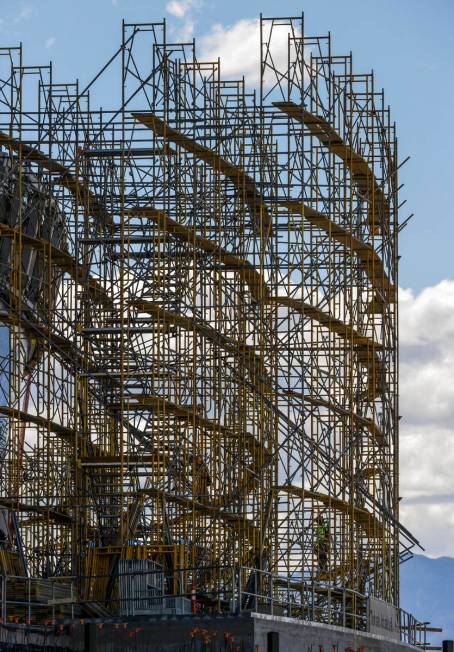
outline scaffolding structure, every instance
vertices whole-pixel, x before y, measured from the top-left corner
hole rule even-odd
[[[373,74],[353,73],[352,56],[332,55],[330,36],[306,36],[303,17],[259,19],[260,89],[222,76],[222,63],[197,59],[195,42],[169,43],[165,23],[122,24],[122,45],[89,85],[54,82],[52,66],[25,66],[21,47],[0,49],[0,439],[3,569],[13,575],[77,577],[79,598],[107,603],[113,591],[112,579],[123,560],[148,560],[173,573],[168,593],[195,595],[199,608],[210,606],[241,566],[324,587],[341,587],[399,604],[399,559],[409,555],[415,539],[399,524],[398,461],[398,373],[397,306],[398,172],[396,131],[382,90],[376,90]]]

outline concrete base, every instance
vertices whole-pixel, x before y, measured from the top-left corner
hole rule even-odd
[[[70,623],[50,628],[43,634],[38,634],[25,626],[9,629],[6,636],[5,628],[1,628],[0,649],[21,652],[27,650],[65,652],[126,652],[131,649],[140,652],[365,652],[413,652],[417,649],[373,634],[361,633],[348,629],[279,616],[255,613],[245,613],[240,615],[198,616],[175,616],[131,619],[126,622],[100,622],[93,621]]]
[[[60,631],[59,627],[51,626],[3,625],[0,625],[0,650],[11,652],[84,652],[84,634],[83,629],[80,625],[69,628],[65,627]]]
[[[244,652],[409,652],[415,648],[376,635],[356,632],[349,629],[264,614],[253,613],[236,616],[211,616],[207,617],[187,616],[134,623],[129,623],[127,629],[118,629],[112,638],[112,629],[105,627],[100,629],[90,624],[90,645],[86,652],[101,650],[105,652],[123,652],[129,649],[151,652],[196,652],[204,650],[212,652],[224,652],[228,650]]]
[[[254,625],[254,652],[272,652],[267,649],[268,641],[268,632],[274,632],[278,634],[279,645],[278,652],[406,652],[415,651],[417,648],[387,639],[379,635],[356,632],[350,629],[317,623],[296,620],[291,618],[258,614],[251,614]]]

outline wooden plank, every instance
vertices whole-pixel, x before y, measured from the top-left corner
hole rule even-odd
[[[339,498],[329,495],[309,490],[293,485],[286,484],[274,487],[276,492],[283,492],[300,498],[303,500],[309,500],[321,503],[329,508],[351,517],[364,528],[369,538],[374,538],[380,535],[383,530],[383,525],[374,515],[364,508],[357,507]]]
[[[49,519],[64,525],[71,525],[74,519],[67,514],[58,510],[54,506],[32,505],[13,499],[4,497],[0,497],[0,505],[18,512],[27,512],[41,514],[49,518]]]
[[[298,392],[289,390],[286,394],[292,397],[294,397],[303,402],[307,402],[317,406],[323,407],[345,417],[351,418],[359,424],[367,429],[380,446],[386,445],[383,432],[379,426],[375,422],[370,419],[357,414],[343,408],[335,403]]]
[[[82,467],[98,467],[115,468],[120,467],[125,469],[133,467],[143,467],[152,465],[157,466],[161,466],[170,463],[173,458],[170,458],[169,455],[157,450],[154,454],[147,453],[141,454],[130,454],[126,453],[122,456],[118,455],[103,455],[97,454],[80,456],[79,461]]]
[[[263,359],[253,346],[242,343],[226,336],[219,332],[209,325],[195,318],[164,309],[159,304],[146,300],[140,299],[135,301],[130,302],[130,306],[135,308],[141,312],[148,312],[155,320],[165,324],[170,324],[178,326],[187,331],[201,334],[212,342],[230,353],[240,356],[251,373],[254,379],[258,377],[266,378],[266,371]],[[261,383],[260,389],[268,393],[269,389],[268,385]]]
[[[13,239],[17,242],[20,242],[23,248],[30,248],[43,253],[51,263],[71,276],[75,282],[83,286],[90,294],[92,298],[112,309],[115,307],[112,299],[107,293],[98,280],[89,276],[89,268],[85,265],[78,265],[74,257],[67,252],[58,248],[48,241],[38,238],[30,236],[14,228],[0,224],[0,236]]]
[[[75,444],[75,433],[74,429],[66,427],[38,415],[34,415],[6,406],[0,406],[0,413],[11,418],[16,419],[25,423],[31,423],[40,427],[46,430],[46,429],[72,444]]]
[[[53,332],[50,328],[36,321],[24,317],[20,318],[12,313],[6,313],[0,312],[0,322],[9,325],[19,326],[26,332],[32,335],[48,342],[54,350],[53,352],[59,354],[63,362],[66,363],[71,370],[75,364],[87,370],[97,371],[81,353],[71,340]]]
[[[281,296],[274,296],[266,300],[267,303],[276,304],[290,308],[303,316],[306,316],[317,321],[330,331],[338,335],[342,338],[352,343],[353,346],[370,347],[373,351],[381,349],[381,344],[369,337],[360,333],[351,325],[340,320],[309,304],[297,299]]]
[[[259,542],[260,529],[252,523],[252,522],[242,515],[229,512],[217,506],[207,503],[201,503],[189,497],[181,496],[163,491],[155,488],[148,488],[139,491],[145,495],[161,499],[164,498],[167,502],[171,502],[179,505],[191,511],[193,510],[198,513],[223,521],[234,527],[238,533],[247,537],[250,543],[257,546]]]
[[[218,437],[223,437],[227,439],[241,440],[254,462],[254,469],[257,471],[270,461],[271,455],[267,448],[258,440],[254,436],[247,432],[237,431],[227,427],[214,420],[204,417],[187,407],[176,404],[162,397],[147,395],[136,395],[127,398],[130,399],[125,407],[126,410],[143,409],[150,409],[155,413],[161,415],[171,415],[176,417],[185,419],[195,427],[211,433]]]
[[[155,208],[151,206],[146,207],[139,207],[128,209],[128,213],[134,215],[143,215],[151,219],[155,224],[160,232],[168,233],[180,241],[192,247],[198,248],[205,252],[210,254],[217,260],[239,275],[242,280],[248,285],[252,296],[257,300],[261,299],[264,296],[268,296],[268,289],[261,273],[247,260],[222,248],[217,242],[196,235],[193,227],[180,224],[169,217],[166,212]]]
[[[384,193],[367,161],[341,138],[340,134],[333,128],[325,118],[311,113],[293,102],[274,102],[273,105],[281,111],[304,126],[332,153],[340,158],[350,172],[353,180],[360,192],[369,201],[368,221],[374,233],[378,233],[381,225],[375,221],[375,213],[381,213],[381,218],[388,218],[390,210],[389,202]]]
[[[79,204],[83,206],[87,213],[102,218],[106,224],[112,224],[112,218],[107,212],[98,199],[90,190],[87,182],[81,180],[74,176],[70,169],[63,165],[58,161],[49,157],[39,150],[0,131],[0,144],[15,152],[30,161],[49,171],[61,175],[53,181],[70,190],[71,193]]]
[[[394,286],[387,277],[382,260],[375,251],[372,246],[361,241],[345,228],[335,223],[326,215],[306,205],[300,200],[291,200],[282,201],[280,205],[286,208],[291,212],[299,215],[310,224],[318,228],[326,233],[334,240],[344,245],[358,257],[365,272],[374,288],[380,291],[382,298],[388,302],[395,302],[396,298],[396,290]]]
[[[259,193],[255,180],[246,173],[242,168],[232,164],[213,150],[201,144],[168,125],[165,121],[150,113],[133,113],[133,118],[153,131],[157,136],[173,142],[192,154],[198,159],[203,161],[224,175],[233,183],[239,196],[248,206],[253,219],[252,226],[255,233],[262,239],[266,241],[271,234],[272,222],[271,215],[266,205],[263,197]]]

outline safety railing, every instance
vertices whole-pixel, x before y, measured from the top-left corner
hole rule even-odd
[[[78,611],[78,597],[77,588],[74,578],[59,577],[45,578],[40,578],[6,575],[0,575],[0,615],[3,623],[12,622],[30,624],[45,624],[55,621],[59,618],[69,618],[74,619]]]
[[[296,582],[290,578],[285,578],[268,572],[241,566],[236,584],[238,588],[238,597],[234,607],[238,610],[252,609],[261,612],[298,618],[362,630],[367,630],[367,597],[351,589],[339,587],[334,587],[320,583]]]
[[[419,621],[411,614],[402,609],[399,609],[400,629],[401,641],[410,645],[416,646],[426,650],[429,644],[427,640],[427,625],[429,624]],[[428,648],[432,650],[436,648]]]
[[[128,565],[119,566],[115,574],[80,577],[33,578],[6,575],[0,576],[0,614],[2,623],[48,624],[89,615],[99,618],[165,614],[180,615],[201,612],[239,612],[252,611],[345,627],[361,631],[369,631],[367,596],[347,588],[330,586],[324,583],[306,582],[250,567],[205,567],[201,569],[185,569],[175,574],[165,571],[155,564],[151,567],[129,569]],[[402,609],[398,609],[401,642],[424,649],[426,645],[426,625]],[[186,586],[181,580],[186,577]],[[97,595],[102,586],[102,594]]]

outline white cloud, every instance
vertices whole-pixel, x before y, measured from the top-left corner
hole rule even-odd
[[[30,18],[33,13],[33,8],[29,6],[27,6],[22,9],[16,16],[12,22],[16,24],[26,19]]]
[[[411,424],[402,424],[400,438],[401,488],[401,495],[410,499],[415,504],[425,502],[425,498],[430,496],[454,494],[452,470],[454,463],[454,425],[450,427],[443,427],[428,420],[419,425]],[[406,383],[405,374],[402,378],[402,384]]]
[[[46,48],[49,49],[53,47],[56,41],[55,37],[51,36],[53,37],[50,37],[46,40],[45,45]]]
[[[436,556],[444,554],[454,555],[454,483],[453,479],[454,457],[454,281],[446,280],[435,286],[426,288],[416,296],[411,290],[400,290],[401,383],[400,392],[400,409],[403,419],[401,423],[400,452],[402,509],[401,520],[419,538],[429,554]]]
[[[417,296],[406,290],[401,292],[400,300],[401,373],[402,377],[401,390],[401,410],[405,419],[404,424],[418,426],[427,425],[450,429],[454,427],[454,281],[443,281],[436,286],[427,288]]]
[[[199,8],[201,4],[201,0],[172,0],[166,4],[166,11],[177,18],[181,19],[185,17],[190,10],[195,8]]]
[[[174,0],[171,2],[167,3],[166,7],[166,11],[172,15],[178,18],[183,18],[186,11],[186,7],[187,3],[180,1]]]
[[[197,57],[199,61],[217,61],[219,57],[221,61],[221,75],[223,79],[235,79],[240,80],[244,76],[246,83],[249,87],[256,86],[260,83],[260,21],[256,18],[243,18],[231,25],[225,26],[220,23],[214,24],[208,33],[204,34],[197,39]],[[195,10],[199,10],[203,5],[203,0],[172,0],[166,4],[166,11],[184,23],[180,28],[172,30],[175,37],[182,40],[187,40],[194,35],[194,30],[196,23],[194,16]],[[288,65],[289,25],[283,25],[279,27],[274,26],[269,51],[270,59],[277,70],[281,72],[287,69]],[[269,87],[276,83],[276,74],[267,68],[264,80],[265,87]],[[271,34],[265,28],[264,39],[270,38]]]
[[[249,84],[256,84],[260,79],[260,36],[259,21],[255,19],[242,19],[231,26],[225,27],[220,24],[215,24],[212,28],[211,32],[201,37],[198,41],[199,52],[198,59],[214,61],[220,56],[221,61],[221,73],[223,78],[241,78],[244,74]]]
[[[178,31],[178,38],[183,42],[187,41],[192,40],[194,35],[195,25],[195,20],[189,17],[184,20],[182,27]]]
[[[195,26],[196,22],[194,16],[194,11],[199,10],[202,6],[204,0],[172,0],[166,4],[166,11],[176,18],[182,21],[182,24],[177,28],[171,26],[171,30],[176,40],[183,41],[191,40],[194,35]]]
[[[260,21],[254,17],[253,19],[242,19],[230,26],[224,26],[220,24],[213,25],[211,32],[198,39],[198,59],[214,61],[220,56],[221,62],[221,74],[223,78],[240,79],[244,76],[248,86],[257,86],[260,81]],[[273,64],[278,71],[286,70],[288,66],[288,48],[289,26],[280,26],[273,29],[269,54],[272,58]],[[267,87],[276,83],[276,75],[267,68],[264,83]],[[264,40],[271,35],[265,31]]]
[[[401,334],[405,345],[413,344],[417,345],[432,344],[446,338],[454,336],[454,314],[453,310],[454,300],[454,280],[444,280],[436,286],[425,288],[416,298],[411,290],[401,290],[400,299],[401,325]]]
[[[454,534],[454,501],[450,503],[439,502],[435,500],[431,503],[426,503],[415,505],[411,504],[406,506],[401,507],[400,519],[404,524],[414,535],[418,539],[425,550],[425,554],[431,557],[448,556],[454,556],[453,544]]]

